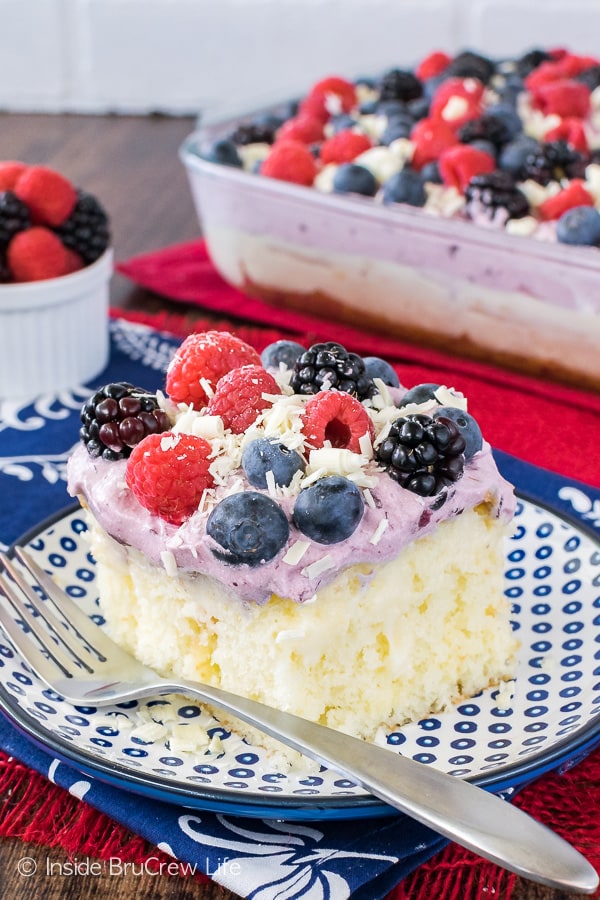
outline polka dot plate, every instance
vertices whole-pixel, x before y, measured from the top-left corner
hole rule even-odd
[[[563,515],[521,498],[518,504],[515,535],[506,544],[505,590],[513,605],[513,626],[522,642],[517,677],[511,684],[487,691],[449,711],[380,736],[381,743],[398,752],[498,792],[508,792],[550,770],[572,766],[600,742],[600,547],[595,536]],[[302,760],[284,771],[259,747],[251,746],[225,730],[195,702],[173,695],[97,708],[72,706],[41,683],[0,632],[0,709],[30,739],[80,771],[127,790],[184,806],[250,816],[282,817],[289,819],[359,818],[396,812],[339,774]],[[85,526],[80,509],[69,509],[28,536],[25,545],[46,570],[60,575],[60,581],[97,622],[102,623],[95,588],[94,565],[84,536]],[[198,736],[206,738],[199,750]]]

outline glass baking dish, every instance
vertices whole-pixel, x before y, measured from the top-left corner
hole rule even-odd
[[[251,296],[393,336],[589,388],[600,390],[600,249],[550,243],[487,229],[470,222],[440,218],[405,205],[385,206],[357,195],[333,195],[201,159],[201,150],[254,116],[197,129],[180,148],[209,255],[223,278]]]

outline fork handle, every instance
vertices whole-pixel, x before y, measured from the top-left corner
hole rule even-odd
[[[386,803],[479,855],[523,877],[557,889],[565,889],[582,893],[594,893],[599,883],[598,873],[577,850],[555,833],[516,807],[496,796],[465,781],[378,746],[215,687],[182,681],[161,686],[161,693],[172,690],[193,695],[225,710],[327,767],[338,771]]]

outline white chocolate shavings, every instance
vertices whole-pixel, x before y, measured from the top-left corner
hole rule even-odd
[[[285,641],[296,640],[302,640],[305,636],[306,632],[302,629],[285,629],[278,632],[275,638],[275,643],[281,643]]]
[[[441,386],[434,391],[434,395],[439,404],[443,406],[449,406],[459,408],[466,411],[467,407],[467,402],[465,396],[460,392],[453,388],[449,388],[445,386]]]
[[[271,145],[267,143],[257,142],[249,144],[236,146],[238,153],[242,161],[243,167],[246,171],[253,171],[257,162],[261,162],[267,156],[271,149]]]
[[[130,738],[147,743],[153,743],[160,740],[164,740],[168,734],[168,730],[162,723],[152,720],[134,727],[130,733]]]
[[[407,138],[398,138],[390,143],[388,148],[395,157],[401,161],[403,167],[412,160],[416,147],[414,142]]]
[[[297,540],[289,547],[282,559],[283,562],[289,565],[294,566],[298,564],[310,546],[310,541]]]
[[[363,498],[366,505],[372,509],[376,509],[376,504],[372,494],[369,488],[365,488],[363,492]]]
[[[321,193],[329,193],[333,192],[333,180],[338,167],[336,163],[329,163],[324,166],[316,176],[312,186]]]
[[[160,441],[160,448],[163,452],[167,452],[172,449],[176,447],[180,441],[180,437],[177,435],[169,433],[162,437]]]
[[[335,566],[335,561],[331,555],[328,554],[301,570],[303,575],[310,579],[317,577]]]
[[[215,392],[212,385],[210,381],[203,377],[199,379],[199,383],[208,398],[212,398]]]
[[[277,488],[274,474],[272,470],[268,470],[265,474],[267,489],[269,495],[273,498],[277,496]]]
[[[165,550],[160,553],[162,563],[167,574],[172,577],[176,577],[178,571],[176,562],[174,554],[170,550]]]
[[[586,179],[586,190],[593,196],[596,207],[600,209],[600,164],[595,163],[586,167],[585,175]]]
[[[532,179],[528,179],[518,185],[523,194],[524,193],[532,209],[540,207],[546,200],[560,192],[561,186],[558,182],[552,181],[545,187]]]
[[[369,149],[360,154],[355,158],[354,163],[369,169],[379,183],[383,183],[403,168],[404,161],[400,156],[395,154],[386,146],[377,146]]]
[[[369,543],[373,545],[377,545],[381,539],[383,534],[389,526],[389,520],[385,517],[379,520],[379,522],[374,532],[369,539]]]
[[[446,121],[451,123],[458,119],[462,119],[469,108],[469,101],[464,97],[453,95],[448,99],[441,112],[441,118]]]
[[[170,751],[175,754],[186,753],[197,753],[210,746],[211,739],[206,728],[199,721],[191,721],[174,725],[169,737],[168,742]]]
[[[447,186],[426,181],[425,185],[426,201],[424,209],[430,214],[447,218],[451,218],[457,215],[463,208],[465,204],[465,196],[453,186]]]
[[[518,219],[508,219],[505,226],[507,233],[512,235],[526,237],[533,235],[538,227],[538,221],[532,216],[525,216]]]
[[[371,487],[375,485],[375,479],[365,473],[364,468],[368,464],[369,458],[353,452],[347,449],[327,447],[311,450],[304,480],[304,486],[314,482],[326,475],[342,475],[360,486]]]

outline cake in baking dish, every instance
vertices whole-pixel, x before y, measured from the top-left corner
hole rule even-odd
[[[600,388],[600,307],[596,289],[600,268],[600,58],[554,49],[494,59],[472,51],[453,54],[433,52],[417,64],[374,72],[372,78],[326,77],[310,84],[297,101],[200,128],[184,145],[182,153],[210,258],[223,277],[237,288],[276,307],[289,308],[470,357],[596,390]]]
[[[179,346],[168,369],[164,393],[150,394],[125,383],[106,385],[83,405],[81,439],[68,464],[68,488],[87,510],[91,548],[96,562],[101,611],[114,638],[136,657],[162,674],[214,684],[368,740],[379,730],[422,718],[513,676],[517,644],[511,627],[509,603],[503,592],[504,545],[514,509],[513,489],[499,474],[490,449],[459,391],[433,383],[403,388],[394,370],[381,359],[359,357],[333,342],[305,348],[285,340],[269,346],[262,355],[227,331],[192,334]],[[233,721],[232,727],[246,735],[248,727]]]

